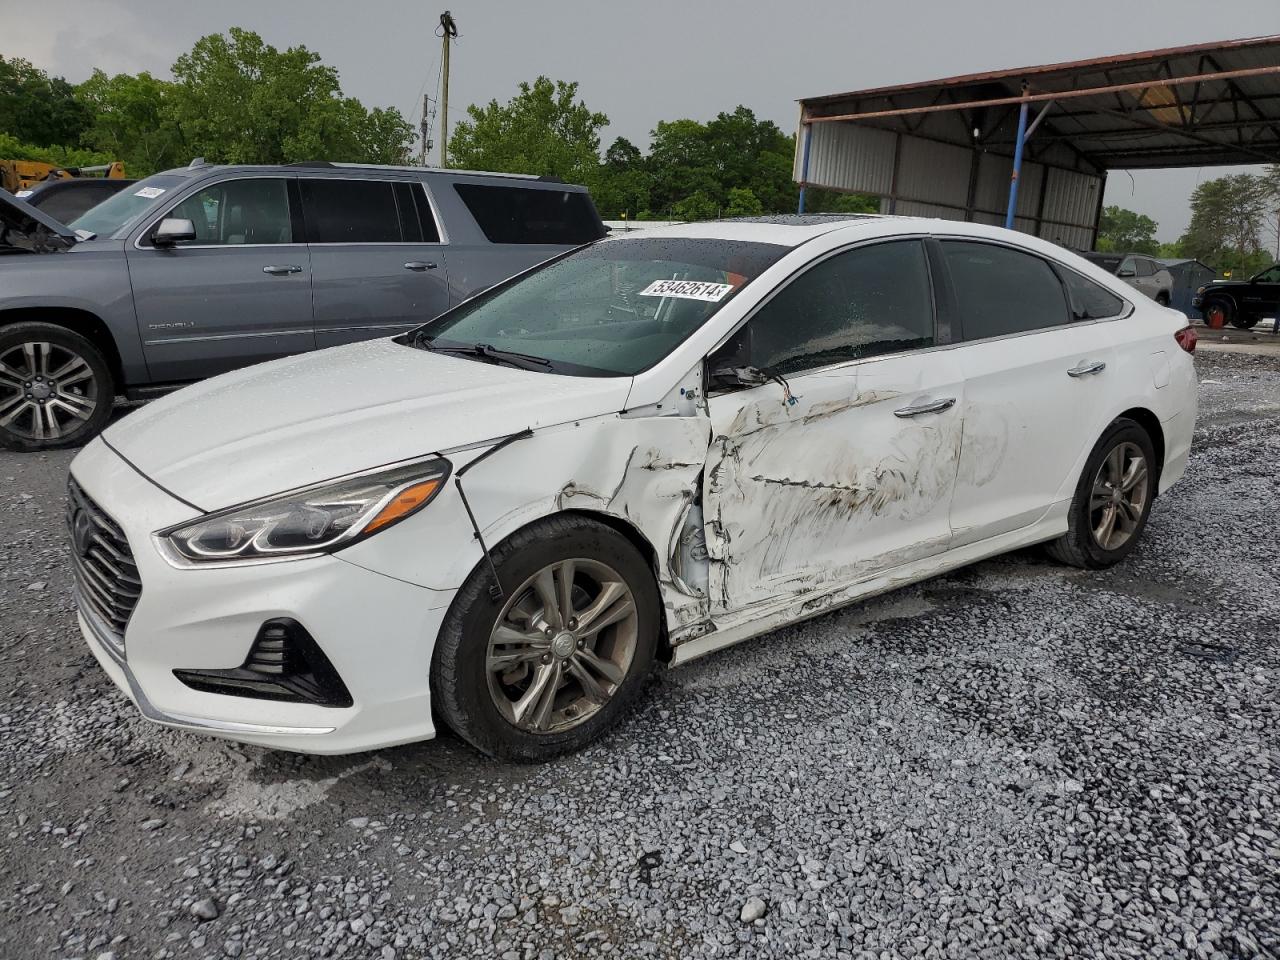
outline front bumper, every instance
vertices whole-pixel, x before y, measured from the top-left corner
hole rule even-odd
[[[99,440],[86,447],[71,466],[76,482],[125,530],[143,586],[119,649],[109,629],[86,604],[78,604],[80,630],[107,675],[132,699],[147,720],[273,748],[312,753],[349,753],[434,737],[428,681],[433,645],[453,594],[400,581],[328,555],[284,562],[181,569],[165,560],[152,540],[152,532],[199,515],[139,475]],[[174,675],[174,669],[229,669],[242,665],[264,620],[290,617],[305,626],[344,681],[353,699],[350,708],[268,700],[191,689]]]

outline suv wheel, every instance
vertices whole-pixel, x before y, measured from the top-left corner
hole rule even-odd
[[[1239,329],[1251,329],[1259,323],[1260,317],[1246,314],[1240,314],[1230,321],[1233,326]]]
[[[1205,324],[1212,329],[1223,329],[1227,323],[1232,322],[1235,312],[1233,307],[1229,302],[1222,300],[1213,300],[1206,304],[1203,311]]]
[[[28,322],[0,328],[0,446],[16,450],[54,449],[79,445],[96,435],[105,425],[113,405],[114,387],[110,369],[101,351],[82,335],[53,324]]]
[[[1156,294],[1155,301],[1157,304],[1165,307],[1169,307],[1171,303],[1171,299],[1169,293],[1165,291],[1161,291]]]
[[[1122,418],[1114,421],[1094,448],[1084,468],[1068,513],[1069,527],[1066,535],[1046,545],[1047,552],[1058,561],[1079,567],[1099,569],[1114,565],[1132,551],[1146,524],[1155,494],[1158,469],[1151,440],[1145,429],[1133,420]]]
[[[433,655],[431,683],[433,706],[455,733],[491,757],[527,761],[544,759],[585,746],[619,720],[640,693],[653,662],[661,621],[661,606],[652,571],[634,546],[616,530],[582,516],[549,517],[519,532],[493,551],[494,563],[506,595],[494,600],[490,568],[482,564],[461,588],[447,616]]]

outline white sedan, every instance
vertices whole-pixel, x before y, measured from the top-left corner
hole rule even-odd
[[[1196,411],[1194,336],[1184,319],[1064,249],[1021,234],[975,224],[890,217],[788,217],[667,227],[582,247],[482,293],[408,335],[290,357],[194,385],[131,414],[86,447],[72,463],[68,514],[81,630],[103,668],[151,720],[267,746],[316,753],[351,752],[433,737],[439,720],[486,754],[534,760],[579,747],[612,726],[637,697],[655,660],[673,666],[821,612],[1015,548],[1043,543],[1059,561],[1098,569],[1119,562],[1135,547],[1156,497],[1184,474]]]

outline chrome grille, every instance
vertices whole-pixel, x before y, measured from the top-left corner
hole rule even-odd
[[[132,552],[123,531],[80,487],[74,480],[70,479],[68,485],[67,520],[77,601],[85,611],[98,619],[110,632],[119,650],[123,651],[125,630],[141,593],[141,582]]]

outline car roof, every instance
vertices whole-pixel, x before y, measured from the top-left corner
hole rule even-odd
[[[408,173],[420,177],[489,178],[499,180],[525,181],[530,185],[554,186],[564,190],[585,191],[586,187],[565,182],[555,177],[525,174],[402,165],[384,165],[321,161],[308,161],[283,164],[212,164],[196,161],[187,166],[162,171],[166,176],[201,177],[222,172],[293,173],[305,172],[318,174],[365,173]]]
[[[607,236],[603,242],[623,242],[648,239],[675,238],[728,240],[767,243],[790,247],[797,247],[815,238],[837,232],[847,235],[850,242],[881,237],[931,235],[1006,241],[1049,256],[1060,257],[1071,252],[1057,244],[1023,233],[981,223],[895,215],[865,214],[839,214],[835,215],[787,215],[701,221],[640,230],[625,235]]]

